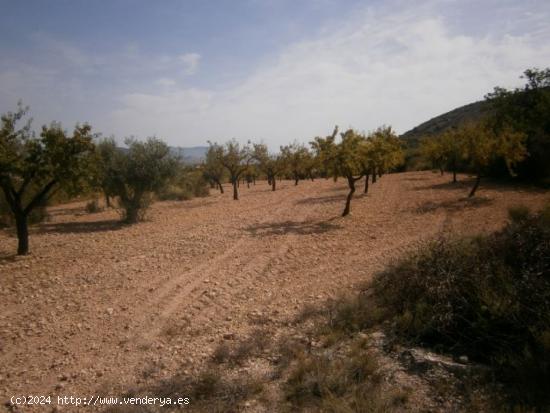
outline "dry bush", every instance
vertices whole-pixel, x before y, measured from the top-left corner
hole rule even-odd
[[[550,208],[534,215],[524,208],[510,210],[510,221],[503,230],[488,236],[472,238],[440,238],[426,244],[377,276],[374,282],[376,297],[386,316],[393,324],[396,333],[416,343],[424,344],[458,355],[464,354],[475,360],[488,363],[494,367],[500,379],[507,383],[515,401],[540,406],[550,402]]]
[[[284,386],[284,392],[291,411],[303,410],[325,412],[377,412],[398,411],[406,401],[407,397],[405,393],[387,393],[382,388],[382,376],[375,356],[367,351],[364,340],[353,341],[348,349],[342,354],[334,351],[325,351],[321,353],[302,353],[296,355]]]
[[[212,361],[219,364],[226,363],[233,365],[242,365],[251,358],[260,356],[264,350],[269,346],[269,336],[265,331],[259,330],[255,330],[245,339],[234,343],[222,342],[216,349],[212,357]]]

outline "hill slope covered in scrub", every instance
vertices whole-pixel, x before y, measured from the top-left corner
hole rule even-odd
[[[406,141],[407,147],[411,148],[418,147],[419,139],[424,136],[437,134],[451,127],[454,127],[468,121],[476,121],[489,112],[488,101],[478,101],[457,108],[428,120],[402,134],[400,137]]]

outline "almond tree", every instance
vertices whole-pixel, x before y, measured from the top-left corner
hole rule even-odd
[[[18,111],[2,114],[0,133],[0,186],[15,220],[18,242],[17,255],[26,255],[29,251],[28,216],[35,208],[45,203],[50,196],[59,189],[63,189],[69,193],[76,193],[81,189],[90,170],[94,149],[90,125],[76,126],[71,137],[58,123],[53,122],[48,126],[43,126],[39,137],[35,137],[31,130],[30,121],[18,129],[16,124],[23,119],[29,109],[19,104]]]
[[[218,161],[228,170],[233,189],[233,200],[239,200],[238,191],[238,185],[240,177],[248,168],[252,159],[252,153],[249,144],[242,146],[234,139],[221,146],[221,150],[216,151]]]
[[[349,190],[346,200],[345,207],[342,216],[347,216],[350,211],[351,201],[356,189],[354,184],[364,176],[364,172],[361,147],[365,142],[365,137],[350,129],[341,134],[341,142],[336,145],[336,149],[334,153],[335,157],[334,159],[336,163],[339,173],[346,178]]]
[[[428,161],[434,169],[438,169],[443,176],[444,172],[444,167],[446,160],[444,148],[440,135],[434,135],[425,137],[421,140],[420,151],[421,157]]]
[[[335,179],[337,176],[337,167],[335,163],[335,157],[336,143],[335,143],[338,131],[338,126],[335,126],[332,135],[326,136],[325,138],[319,137],[314,138],[314,140],[309,143],[313,152],[314,156],[323,176],[328,179],[332,175]]]
[[[281,155],[288,169],[288,170],[295,182],[295,185],[298,185],[299,180],[304,176],[305,172],[305,167],[309,154],[308,149],[303,145],[296,142],[285,146],[281,146]]]
[[[477,123],[470,123],[461,127],[459,133],[463,142],[464,154],[465,158],[476,175],[475,182],[468,196],[473,197],[478,189],[482,176],[486,168],[497,158],[502,158],[505,162],[508,168],[510,175],[515,176],[514,168],[517,163],[525,159],[528,155],[525,145],[526,137],[524,133],[518,132],[507,126],[501,128],[499,132],[495,133],[494,129],[490,127],[487,122],[482,121]]]
[[[379,152],[377,170],[378,176],[380,177],[385,173],[398,167],[404,163],[404,152],[402,148],[402,142],[390,126],[381,126],[374,131],[373,136],[376,143],[380,143],[374,148]]]
[[[260,170],[265,173],[268,181],[272,188],[272,192],[276,190],[276,179],[278,175],[284,171],[286,166],[283,159],[281,155],[277,155],[269,154],[268,147],[264,144],[253,144],[253,157],[258,161]]]

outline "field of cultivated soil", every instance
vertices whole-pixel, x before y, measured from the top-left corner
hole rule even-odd
[[[7,231],[0,231],[0,411],[52,411],[27,407],[14,408],[5,404],[12,395],[71,395],[83,397],[99,394],[121,395],[131,388],[151,386],[176,374],[195,375],[220,343],[249,335],[260,324],[274,336],[288,329],[296,314],[308,303],[319,303],[349,291],[419,241],[446,231],[474,234],[497,229],[505,222],[508,208],[522,203],[537,209],[550,199],[548,192],[483,183],[475,199],[465,200],[471,181],[450,185],[450,177],[427,172],[385,175],[363,196],[361,182],[348,217],[340,218],[346,193],[345,181],[323,180],[279,183],[276,193],[263,181],[249,189],[241,185],[241,200],[233,201],[228,186],[225,194],[214,193],[208,197],[180,202],[159,202],[152,207],[145,222],[132,226],[120,226],[115,209],[89,215],[81,202],[50,208],[50,220],[32,229],[29,257],[13,257],[17,242]],[[69,407],[62,411],[80,411]]]

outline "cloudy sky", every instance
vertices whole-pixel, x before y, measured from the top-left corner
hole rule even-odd
[[[76,122],[87,122],[104,135],[115,135],[119,140],[132,135],[140,138],[155,135],[175,146],[205,145],[206,140],[224,141],[231,138],[263,140],[273,148],[296,139],[305,142],[317,135],[328,135],[335,124],[367,131],[387,123],[401,133],[440,113],[480,99],[495,86],[514,87],[523,83],[519,77],[526,67],[550,67],[550,0],[447,0],[427,1],[391,0],[387,1],[329,0],[167,0],[163,1],[135,0],[0,0],[0,113],[15,109],[18,99],[30,106],[35,128],[54,119],[71,129]]]

